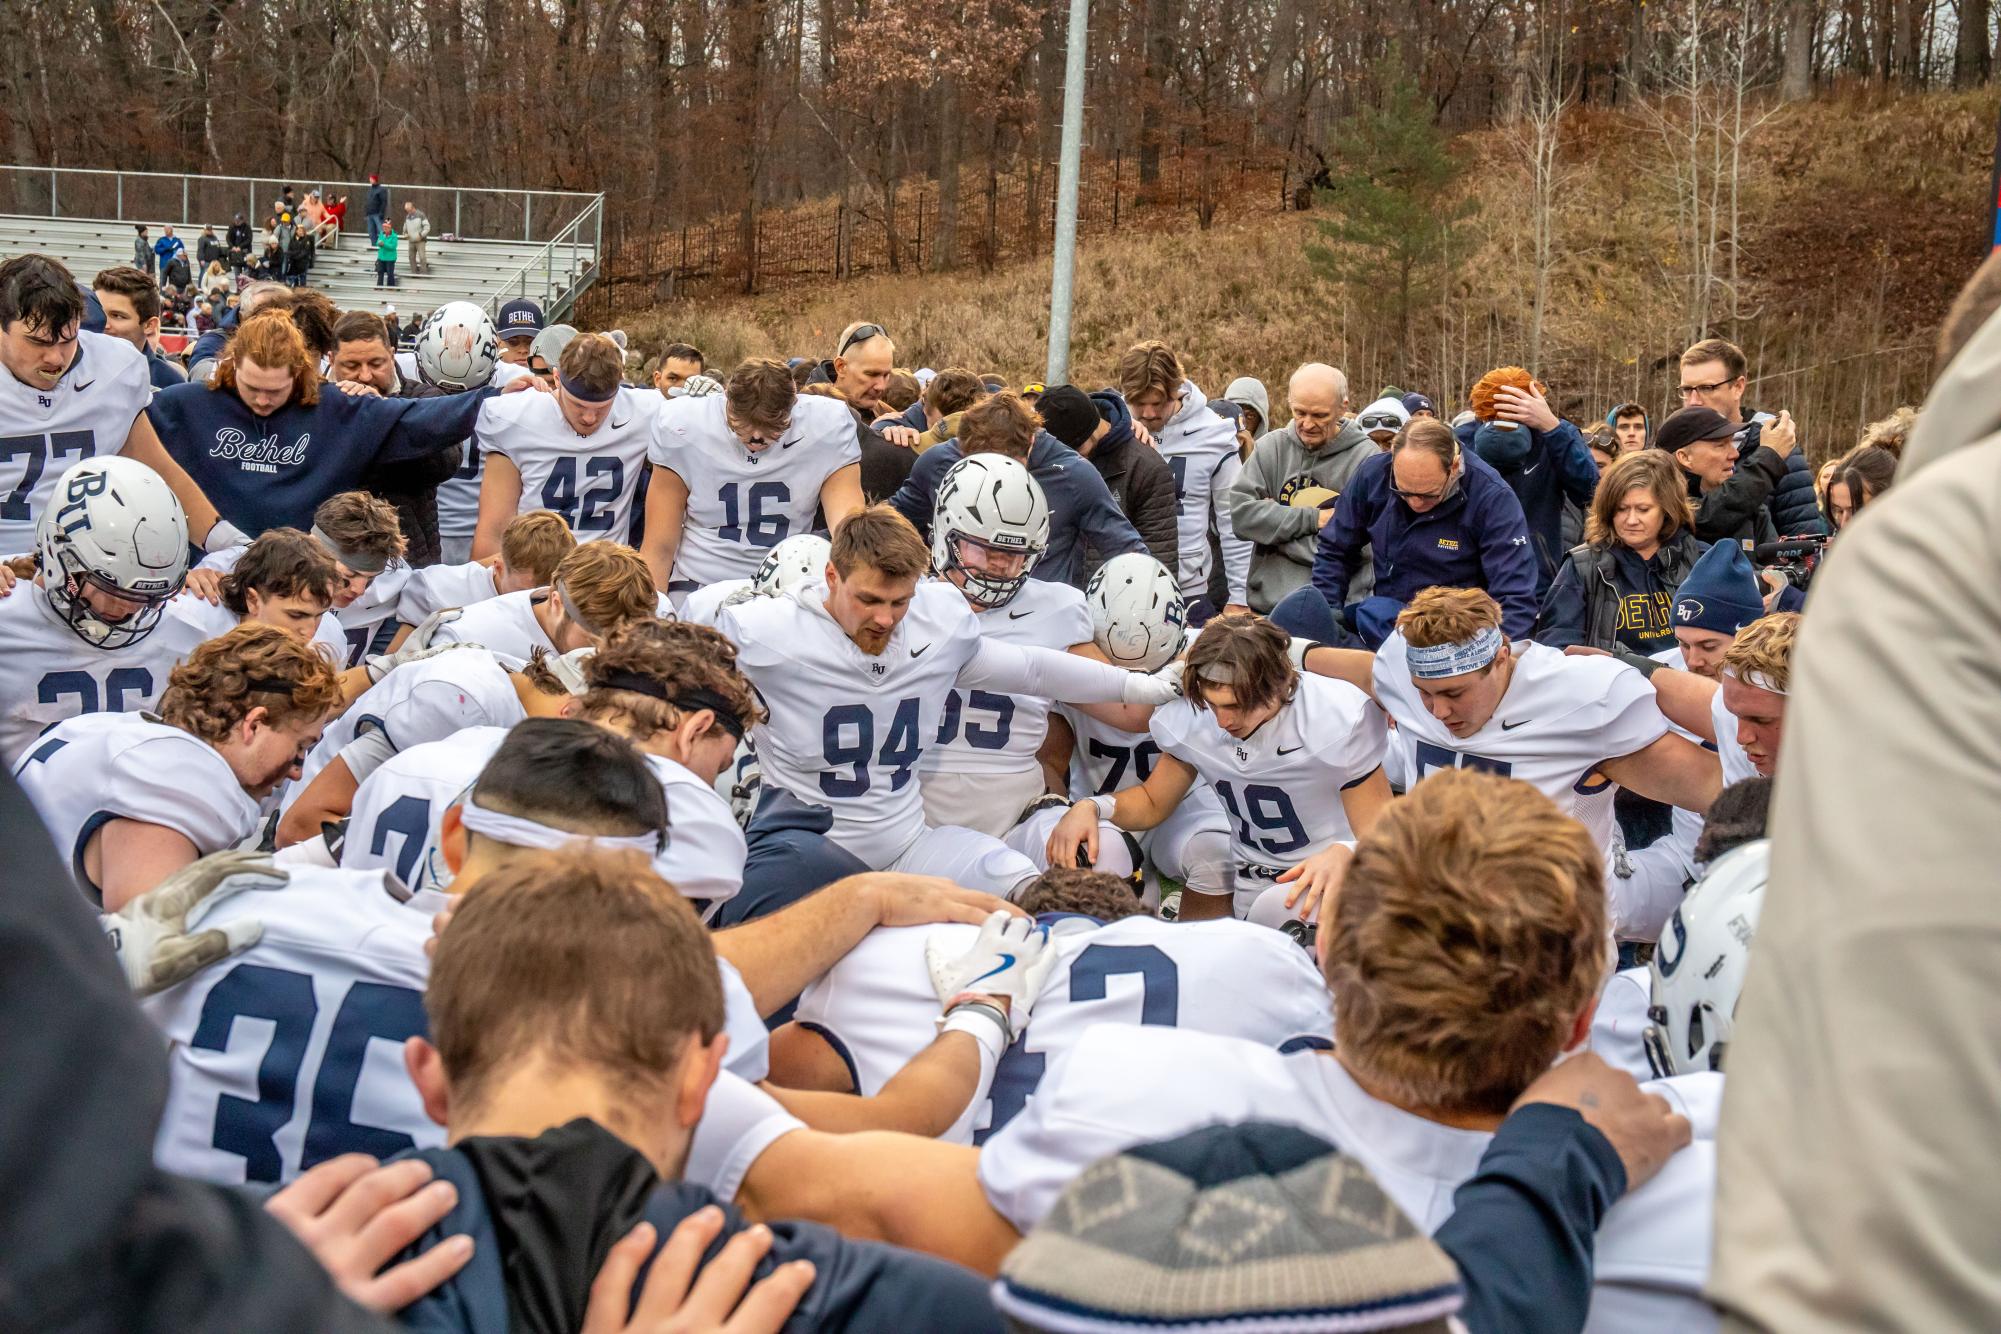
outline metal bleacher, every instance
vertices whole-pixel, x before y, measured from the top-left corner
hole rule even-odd
[[[392,224],[400,227],[405,199],[414,200],[430,219],[429,274],[413,274],[406,250],[397,263],[398,287],[375,287],[375,258],[363,218],[367,182],[294,180],[297,199],[317,188],[324,198],[349,197],[346,227],[334,245],[320,247],[308,280],[343,309],[376,310],[392,304],[400,316],[428,311],[449,300],[473,300],[495,314],[505,301],[522,296],[538,301],[551,321],[562,319],[595,277],[602,235],[603,195],[568,192],[479,189],[388,183]],[[53,255],[84,280],[108,266],[133,263],[134,223],[146,223],[152,240],[170,223],[187,248],[191,269],[204,225],[223,238],[235,214],[243,213],[261,247],[263,225],[286,182],[274,179],[0,166],[0,258],[31,251]]]

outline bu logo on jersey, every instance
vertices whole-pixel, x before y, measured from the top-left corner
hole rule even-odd
[[[38,393],[37,396],[39,405],[42,409],[46,410],[53,407],[54,401],[52,397]]]
[[[871,672],[874,676],[881,677],[886,673],[887,667],[884,663],[876,662],[869,664]]]
[[[288,445],[280,445],[277,432],[255,441],[237,427],[223,427],[216,432],[215,443],[209,451],[211,457],[238,460],[245,470],[275,474],[280,466],[295,466],[304,460],[310,440],[310,434],[303,434]]]

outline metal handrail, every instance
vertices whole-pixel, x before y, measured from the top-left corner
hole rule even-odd
[[[96,194],[109,204],[110,221],[195,223],[194,191],[243,186],[244,216],[255,226],[261,219],[260,188],[275,196],[289,182],[302,190],[319,188],[324,198],[344,194],[365,200],[368,182],[237,176],[0,164],[0,211],[53,218],[104,219],[105,210],[66,214],[62,206],[64,182],[71,184],[70,197]],[[463,234],[467,197],[491,196],[518,204],[522,241],[535,241],[536,199],[572,202],[577,215],[556,232],[559,236],[592,211],[600,218],[597,239],[601,240],[602,194],[572,191],[477,187],[385,181],[393,207],[412,194],[424,195],[433,205],[434,224],[443,231],[437,203],[446,192],[452,196],[452,233]],[[167,218],[157,204],[172,195],[159,193],[157,182],[180,182],[180,218]],[[142,186],[155,208],[127,207],[126,188],[128,180]],[[365,209],[350,204],[346,231],[365,229]],[[561,202],[543,209],[543,217],[561,217],[567,210]],[[236,209],[234,202],[213,212],[220,216]],[[37,191],[46,202],[25,203]],[[107,195],[100,189],[107,180],[112,188]],[[82,187],[99,186],[95,192]]]
[[[485,304],[489,314],[498,320],[500,306],[509,300],[531,297],[531,276],[539,267],[542,272],[540,291],[534,297],[552,320],[557,314],[556,301],[567,296],[573,299],[587,283],[575,281],[579,274],[577,255],[585,222],[590,222],[593,237],[590,255],[590,272],[593,279],[602,262],[602,195],[597,195],[583,212],[502,283]],[[559,283],[554,259],[558,248],[569,246],[569,265],[562,271],[565,276]]]

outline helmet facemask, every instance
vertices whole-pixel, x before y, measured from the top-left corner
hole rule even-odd
[[[956,581],[970,602],[984,609],[998,608],[1011,601],[1025,584],[1042,551],[1041,547],[1033,545],[1024,537],[1020,546],[1012,546],[971,536],[956,529],[946,530],[942,544],[943,564],[936,572],[947,579],[955,570],[962,578]],[[967,546],[985,553],[987,570],[976,569],[967,563],[962,553]],[[1007,570],[1018,561],[1018,568],[1010,575],[997,574],[992,567]],[[1003,539],[1018,535],[1002,534]]]
[[[44,572],[50,577],[45,589],[50,604],[66,625],[85,642],[101,650],[116,650],[140,642],[155,629],[167,603],[185,583],[185,572],[166,590],[137,593],[119,587],[115,582],[87,568],[72,549],[64,545],[56,553],[60,568]],[[91,607],[84,593],[86,586],[138,606],[134,612],[119,620],[108,620]]]

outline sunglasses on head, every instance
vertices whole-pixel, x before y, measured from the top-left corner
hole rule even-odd
[[[835,355],[841,358],[852,346],[879,336],[886,336],[886,331],[879,325],[871,323],[857,326],[841,342]]]
[[[1358,419],[1358,424],[1365,432],[1377,430],[1399,431],[1405,423],[1401,418],[1385,414],[1365,415]]]

